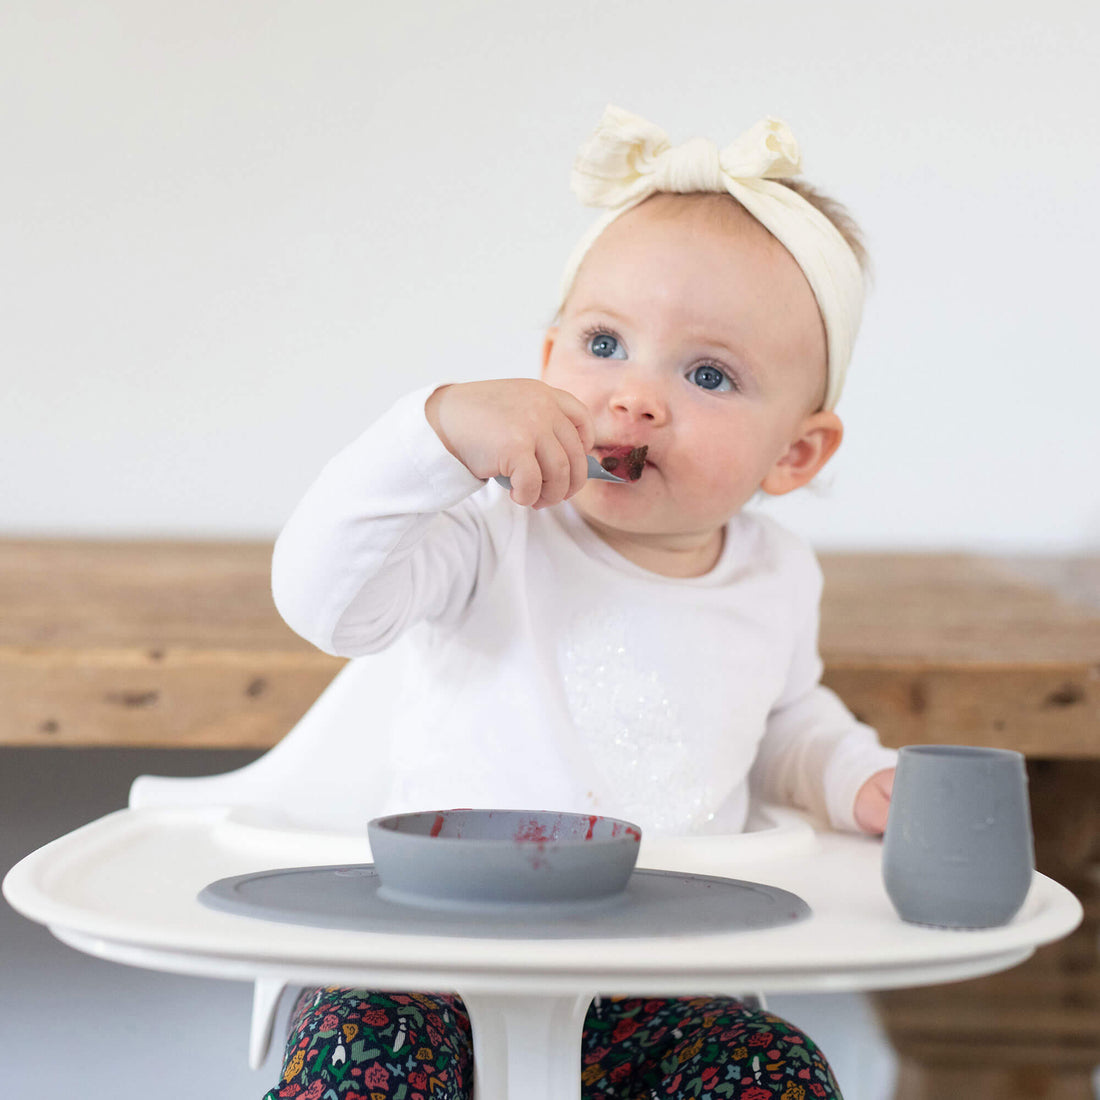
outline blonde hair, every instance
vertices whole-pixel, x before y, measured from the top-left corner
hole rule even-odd
[[[854,254],[866,281],[870,276],[870,261],[862,230],[846,207],[838,201],[817,188],[800,179],[786,178],[774,181],[795,192],[832,223]],[[741,213],[753,216],[733,194],[726,192],[697,191],[687,192],[660,191],[649,196],[639,206],[651,204],[655,200],[673,200],[664,204],[668,213],[699,206],[708,207],[720,220],[732,207]]]

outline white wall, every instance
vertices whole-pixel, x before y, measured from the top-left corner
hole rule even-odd
[[[946,546],[1027,552],[1100,548],[1096,259],[1100,230],[1100,7],[1088,0],[922,3],[556,0],[552,3],[331,0],[327,2],[108,0],[7,0],[0,8],[0,298],[0,534],[273,535],[320,464],[405,388],[434,379],[531,373],[564,257],[590,217],[567,191],[570,160],[608,101],[648,116],[678,140],[700,133],[724,143],[768,112],[786,118],[802,142],[808,176],[847,202],[867,229],[878,277],[841,409],[850,433],[821,494],[777,501],[772,510],[824,546]]]

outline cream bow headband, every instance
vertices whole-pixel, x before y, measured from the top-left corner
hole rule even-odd
[[[584,204],[609,208],[577,245],[565,268],[560,301],[566,300],[585,254],[612,221],[656,192],[729,192],[786,247],[806,275],[823,317],[827,339],[827,386],[824,407],[831,410],[839,398],[861,317],[864,294],[863,276],[857,257],[832,222],[796,192],[775,180],[798,175],[801,170],[799,146],[784,122],[766,117],[721,151],[709,140],[696,138],[674,147],[662,129],[620,108],[608,106],[595,131],[577,154],[570,186]]]

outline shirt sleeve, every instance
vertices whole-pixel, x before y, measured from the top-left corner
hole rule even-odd
[[[832,691],[819,682],[824,668],[818,650],[819,608],[822,585],[821,570],[811,553],[798,601],[803,608],[796,632],[790,667],[784,690],[769,714],[764,734],[749,781],[765,800],[796,806],[838,830],[859,831],[854,815],[855,798],[862,785],[876,772],[896,766],[897,752],[881,745],[875,730],[856,719]]]
[[[468,601],[477,578],[483,523],[481,511],[468,498],[485,484],[445,449],[425,417],[424,405],[434,386],[407,395],[329,462],[301,500],[276,541],[272,566],[272,592],[277,609],[292,629],[328,654],[353,657],[383,649],[414,622],[458,614]]]

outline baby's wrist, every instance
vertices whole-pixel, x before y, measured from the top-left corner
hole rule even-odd
[[[440,409],[445,392],[452,389],[454,384],[445,384],[436,388],[428,397],[425,403],[424,410],[425,416],[432,429],[449,452],[461,461],[461,456],[443,427]]]

